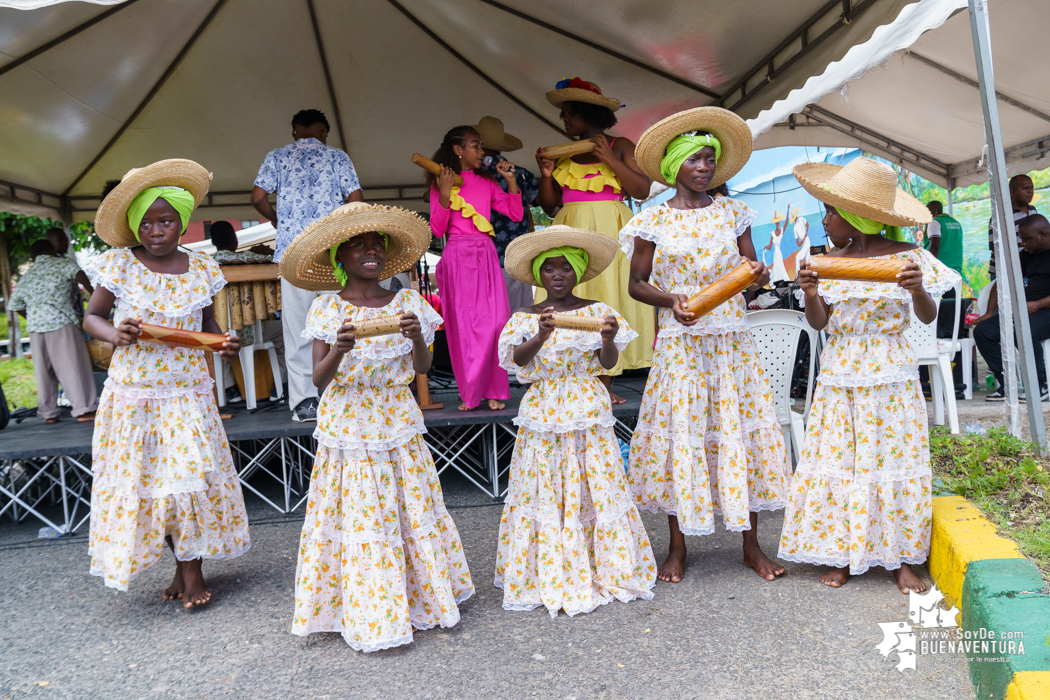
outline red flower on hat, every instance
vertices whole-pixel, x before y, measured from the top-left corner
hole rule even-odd
[[[576,77],[569,79],[563,79],[556,84],[555,89],[561,89],[572,88],[583,89],[599,95],[602,95],[601,91],[593,84],[578,77]]]

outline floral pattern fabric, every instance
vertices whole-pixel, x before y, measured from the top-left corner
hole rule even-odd
[[[93,481],[89,549],[92,574],[103,577],[107,586],[126,591],[131,580],[162,557],[166,536],[171,538],[177,560],[234,558],[249,550],[248,522],[240,486],[214,398],[203,351],[141,343],[115,349],[97,413],[92,444]],[[130,317],[172,328],[201,331],[201,313],[224,283],[216,263],[203,254],[190,253],[188,272],[176,276],[149,271],[128,249],[113,249],[97,257],[86,269],[94,284],[103,286],[116,296],[114,323]]]
[[[895,570],[902,564],[924,563],[929,553],[932,518],[931,476],[926,407],[919,386],[915,355],[902,333],[909,327],[911,294],[893,284],[821,280],[818,293],[832,306],[828,326],[829,340],[821,356],[821,368],[799,463],[791,489],[778,556],[791,561],[848,568],[856,576],[876,565]],[[884,257],[917,262],[923,271],[925,289],[937,297],[957,282],[959,276],[921,248]]]
[[[716,514],[720,513],[727,530],[750,530],[749,513],[783,508],[787,498],[790,470],[769,384],[762,369],[741,296],[724,303],[689,328],[678,323],[669,309],[660,309],[660,333],[629,456],[628,479],[637,503],[643,509],[675,515],[684,534],[702,535],[714,533]],[[736,239],[746,231],[754,217],[754,211],[730,198],[719,198],[701,210],[679,211],[665,206],[648,208],[630,221],[620,235],[624,254],[633,255],[635,237],[656,243],[651,280],[655,286],[672,293],[692,294],[742,262]]]
[[[39,255],[27,272],[20,277],[11,296],[8,308],[13,311],[26,310],[26,328],[28,332],[39,333],[51,332],[78,321],[71,299],[76,274],[81,270],[71,258],[48,255]]]
[[[651,546],[637,510],[629,496],[608,394],[598,377],[603,371],[595,354],[602,344],[598,333],[557,328],[533,360],[523,368],[513,364],[513,348],[538,333],[538,314],[516,313],[499,336],[500,365],[518,372],[519,380],[530,384],[515,422],[520,428],[512,458],[509,491],[501,520],[494,585],[504,590],[504,609],[529,610],[544,606],[553,618],[561,609],[570,616],[591,611],[612,600],[651,599],[656,569]],[[614,342],[621,351],[637,335],[615,311],[601,302],[567,313],[587,317],[617,316],[620,329]]]
[[[412,642],[413,630],[454,626],[459,620],[458,604],[471,596],[474,590],[456,526],[446,510],[435,466],[422,436],[426,432],[421,413],[407,385],[415,376],[411,361],[412,342],[398,334],[357,340],[353,349],[343,357],[335,377],[321,397],[315,434],[318,444],[298,559],[292,633],[339,632],[353,649],[372,652]],[[383,308],[355,307],[334,294],[317,298],[311,307],[303,336],[332,343],[345,319],[355,322],[412,311],[420,318],[425,340],[430,344],[442,320],[416,291],[403,289]]]

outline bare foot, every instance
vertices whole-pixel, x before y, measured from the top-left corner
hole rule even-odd
[[[476,406],[475,408],[468,407],[466,403],[464,402],[459,405],[458,410],[463,411],[470,411],[475,410]]]
[[[497,400],[490,399],[486,401],[490,410],[501,410],[505,408],[505,403]]]
[[[768,558],[762,551],[755,535],[749,536],[750,532],[745,532],[743,539],[743,560],[745,565],[753,569],[763,578],[769,581],[775,580],[779,576],[785,573],[785,569]]]
[[[908,564],[903,564],[894,572],[897,584],[902,594],[908,594],[909,592],[922,593],[927,589],[926,584],[920,580]]]
[[[183,608],[190,609],[207,604],[211,598],[211,593],[207,590],[201,567],[201,559],[183,562],[182,568],[185,587],[183,595]]]
[[[627,403],[625,398],[614,393],[612,390],[613,377],[601,374],[600,380],[609,393],[611,405],[615,405]]]
[[[182,562],[176,560],[176,568],[173,580],[170,586],[162,593],[162,599],[168,601],[182,599],[185,588],[182,569]]]
[[[849,567],[833,568],[820,577],[820,582],[827,586],[835,588],[841,587],[850,578]]]
[[[686,555],[686,548],[684,543],[678,546],[671,544],[667,558],[657,571],[657,578],[662,581],[676,583],[680,582],[684,576],[684,570]]]

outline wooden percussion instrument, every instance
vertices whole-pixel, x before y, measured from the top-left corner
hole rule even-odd
[[[220,268],[227,282],[226,287],[215,295],[214,302],[214,317],[223,331],[240,331],[244,328],[252,326],[256,321],[264,321],[272,319],[281,309],[281,295],[277,264],[264,263],[262,264],[244,264],[224,265]]]
[[[176,347],[209,350],[220,353],[228,339],[223,335],[214,334],[169,328],[150,324],[141,324],[141,333],[138,337],[139,341]]]
[[[819,256],[809,258],[808,269],[818,272],[819,278],[838,280],[897,283],[897,277],[906,263],[905,261],[880,259],[865,259]]]
[[[412,162],[432,174],[436,177],[440,175],[442,167],[430,159],[418,153],[414,153],[411,158]],[[459,175],[455,175],[454,180],[454,186],[459,187],[463,186],[463,178]]]
[[[570,157],[581,154],[593,152],[595,143],[587,139],[550,146],[541,148],[541,155],[545,158],[556,161],[561,158]]]
[[[557,328],[569,329],[587,331],[600,332],[605,324],[604,318],[596,317],[584,317],[565,314],[552,314],[554,325]]]
[[[367,320],[360,323],[355,323],[351,320],[347,318],[346,323],[353,324],[354,328],[353,332],[356,339],[368,338],[372,337],[395,334],[400,332],[400,326],[401,314],[396,315],[384,316]]]
[[[685,305],[685,310],[691,313],[697,318],[701,317],[726,301],[740,293],[758,279],[749,262],[745,261],[737,267],[721,276],[710,285],[689,297]]]

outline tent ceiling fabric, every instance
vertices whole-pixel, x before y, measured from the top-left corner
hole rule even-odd
[[[748,123],[756,136],[756,147],[788,145],[832,145],[861,147],[899,163],[945,187],[951,178],[958,187],[988,180],[985,166],[977,167],[986,140],[966,0],[925,0],[904,10],[915,14],[910,23],[896,22],[894,29],[884,27],[865,45],[861,45]],[[1049,166],[1046,154],[1050,147],[1050,91],[1046,90],[1045,70],[1030,48],[1050,33],[1050,16],[1043,0],[999,0],[989,6],[1000,123],[1008,158],[1009,175]],[[796,113],[794,129],[786,121]]]
[[[526,144],[513,158],[527,167],[536,148],[566,138],[531,111],[560,127],[558,112],[543,95],[560,78],[580,75],[626,103],[615,132],[632,138],[671,112],[697,105],[739,102],[739,93],[725,94],[746,77],[753,95],[736,108],[751,117],[870,37],[877,26],[894,20],[909,0],[850,0],[851,20],[843,23],[840,0],[739,0],[733,3],[683,0],[529,0],[312,0],[333,90],[329,92],[307,0],[133,0],[113,6],[68,1],[27,11],[0,0],[0,181],[76,197],[96,197],[107,180],[163,157],[195,158],[214,173],[213,192],[235,193],[219,197],[196,218],[253,215],[245,195],[266,152],[290,141],[290,115],[308,106],[324,110],[334,127],[329,142],[350,152],[369,196],[385,187],[413,188],[383,192],[393,198],[418,196],[423,174],[408,159],[412,152],[432,153],[447,129],[491,113]],[[15,62],[107,12],[103,19],[5,72]],[[774,81],[765,80],[766,58],[777,49]],[[808,48],[790,37],[808,21]],[[332,94],[338,104],[345,144],[340,140]],[[74,204],[90,210],[98,201],[84,198]],[[627,56],[631,63],[608,53],[601,46]]]

